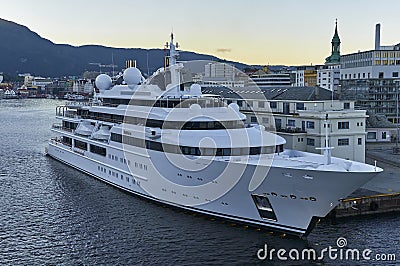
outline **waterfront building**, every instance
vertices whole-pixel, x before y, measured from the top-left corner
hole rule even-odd
[[[377,114],[385,114],[389,121],[396,124],[400,122],[397,118],[398,114],[398,107],[397,98],[399,93],[400,79],[399,75],[400,69],[400,44],[389,46],[382,46],[380,43],[380,24],[376,24],[375,50],[361,51],[354,53],[342,55],[341,60],[341,84],[340,97],[343,99],[352,99],[356,101],[357,107],[367,109]]]
[[[72,84],[72,91],[73,93],[84,94],[89,94],[93,93],[94,89],[94,85],[92,81],[89,79],[76,79],[78,80],[74,80]]]
[[[330,63],[332,64],[327,64],[320,66],[318,66],[317,73],[317,86],[319,86],[325,89],[329,90],[333,92],[337,92],[340,82],[340,64],[338,63]]]
[[[385,115],[378,115],[371,112],[367,112],[368,116],[367,123],[367,127],[366,142],[394,142],[398,139],[397,133],[397,129],[395,125],[388,121]]]
[[[205,77],[208,78],[210,77],[215,78],[232,78],[235,76],[236,72],[235,67],[229,64],[216,62],[214,63],[209,63],[205,65]]]
[[[217,86],[238,87],[243,87],[247,84],[248,76],[243,73],[239,71],[233,66],[229,64],[217,62],[207,63],[203,66],[202,62],[198,62],[197,67],[200,68],[204,67],[204,74],[197,74],[194,78],[195,81],[201,81],[202,85],[207,86]]]
[[[252,80],[257,86],[261,88],[280,87],[285,87],[290,86],[292,85],[292,81],[291,77],[289,73],[268,73],[262,72],[264,73],[257,73],[250,76]]]
[[[380,24],[376,24],[376,32],[375,49],[367,51],[359,51],[354,53],[343,55],[341,61],[341,80],[357,80],[380,79],[399,79],[400,59],[400,44],[389,46],[380,46]]]
[[[293,149],[316,153],[324,153],[317,148],[324,146],[325,134],[324,122],[327,114],[331,124],[329,125],[330,145],[334,147],[332,151],[332,156],[363,162],[365,161],[366,116],[366,110],[356,110],[354,107],[354,101],[348,101],[332,100],[331,95],[331,91],[318,87],[291,87],[270,88],[258,90],[249,88],[237,89],[232,93],[230,89],[219,87],[214,87],[206,88],[202,93],[216,94],[222,96],[227,104],[236,103],[242,112],[246,115],[248,124],[259,123],[271,130],[275,129],[279,135],[285,138],[286,142],[285,147],[288,149]]]
[[[30,87],[36,87],[41,89],[42,91],[48,85],[53,83],[52,79],[48,78],[39,77],[35,77],[30,75],[26,75],[25,77],[24,75],[24,85],[29,88]]]
[[[294,81],[294,86],[300,87],[303,86],[316,86],[317,84],[317,66],[309,65],[311,66],[299,66],[293,67],[296,69],[291,71],[294,75],[295,76]]]

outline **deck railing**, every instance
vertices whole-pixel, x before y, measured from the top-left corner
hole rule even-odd
[[[56,123],[55,122],[52,126],[53,129],[56,129],[65,131],[69,132],[73,132],[73,129],[64,127],[63,128],[62,124]]]

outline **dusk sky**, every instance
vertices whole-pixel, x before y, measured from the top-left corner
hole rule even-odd
[[[280,64],[293,65],[320,64],[330,55],[331,41],[334,31],[335,20],[337,17],[342,54],[373,49],[375,24],[381,23],[381,45],[391,45],[400,43],[400,1],[392,0],[373,1],[369,0],[339,0],[331,1],[303,0],[269,1],[255,0],[251,1],[207,0],[198,1],[184,0],[143,1],[123,0],[116,1],[104,0],[89,1],[79,0],[0,0],[0,18],[23,24],[43,37],[57,43],[64,43],[73,45],[96,44],[107,46],[130,48],[162,48],[172,29],[183,50],[209,54],[222,58],[250,64]]]

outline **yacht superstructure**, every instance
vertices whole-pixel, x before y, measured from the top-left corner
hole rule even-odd
[[[239,110],[237,104],[226,104],[218,98],[202,94],[201,86],[195,82],[186,82],[184,76],[189,74],[183,63],[177,62],[178,54],[171,33],[171,41],[167,44],[170,51],[170,67],[157,70],[149,79],[145,80],[137,68],[129,68],[125,70],[122,83],[112,86],[111,78],[103,74],[97,77],[96,86],[100,91],[91,103],[76,102],[57,107],[56,114],[61,123],[53,125],[52,129],[58,136],[49,141],[47,154],[56,159],[123,190],[162,203],[196,212],[302,236],[308,235],[319,217],[324,217],[344,198],[378,174],[383,169],[362,163],[331,157],[329,147],[323,147],[326,155],[321,155],[291,150],[283,150],[285,140],[262,126],[245,124],[246,117]]]

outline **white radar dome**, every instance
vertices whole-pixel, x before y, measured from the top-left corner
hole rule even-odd
[[[100,75],[96,77],[95,82],[96,87],[101,91],[107,90],[111,88],[112,82],[111,77],[105,74],[100,74]]]
[[[134,67],[130,67],[125,70],[123,74],[123,78],[127,85],[138,85],[140,82],[142,78],[142,76],[140,70]]]
[[[193,96],[201,96],[202,94],[201,90],[201,86],[198,84],[192,84],[190,87],[190,94]]]

